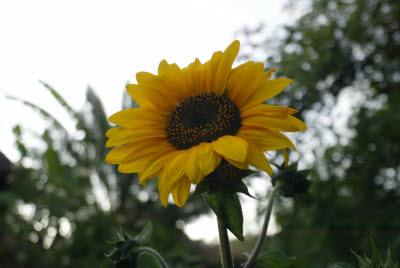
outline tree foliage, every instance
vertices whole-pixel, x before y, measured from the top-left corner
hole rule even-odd
[[[285,37],[277,43],[279,47],[268,47],[270,55],[267,61],[267,67],[277,68],[286,76],[296,81],[291,89],[277,97],[276,101],[300,109],[300,116],[306,119],[309,130],[298,138],[300,162],[304,165],[314,165],[315,169],[311,176],[312,183],[308,196],[294,200],[282,199],[277,210],[277,221],[282,230],[267,247],[273,245],[298,258],[293,267],[324,267],[329,263],[340,260],[355,264],[350,248],[357,252],[368,252],[369,241],[372,236],[382,251],[390,245],[392,252],[400,252],[400,215],[398,211],[400,204],[400,109],[398,104],[400,100],[400,1],[370,0],[324,0],[312,2],[310,10],[299,19],[295,25],[286,28]],[[349,111],[345,127],[338,124],[340,112],[345,110]],[[267,44],[272,44],[268,38]]]

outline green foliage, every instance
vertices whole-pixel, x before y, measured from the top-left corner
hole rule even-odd
[[[277,77],[285,76],[296,80],[289,88],[270,101],[299,109],[299,117],[306,120],[308,130],[296,136],[297,153],[290,156],[298,157],[301,166],[315,167],[309,178],[313,183],[308,190],[308,194],[293,201],[283,197],[277,200],[276,219],[281,231],[268,241],[264,248],[276,247],[296,256],[295,268],[318,268],[337,260],[342,260],[356,267],[356,261],[348,249],[353,249],[357,252],[366,252],[372,235],[377,245],[391,245],[394,253],[400,252],[400,185],[399,181],[400,161],[400,106],[400,85],[399,80],[400,60],[400,2],[391,0],[317,0],[311,1],[310,8],[296,23],[286,28],[282,39],[266,37],[265,49],[269,54],[266,68],[278,68]],[[297,2],[291,1],[292,9],[298,9]]]
[[[295,257],[289,257],[279,250],[275,249],[272,249],[262,253],[258,256],[254,265],[255,268],[259,267],[260,268],[284,268],[288,267],[294,263]]]
[[[213,193],[207,193],[205,196],[207,203],[217,216],[219,220],[221,220],[224,226],[232,232],[240,241],[244,241],[243,232],[243,215],[241,206],[238,195],[235,193],[227,193],[215,192]]]

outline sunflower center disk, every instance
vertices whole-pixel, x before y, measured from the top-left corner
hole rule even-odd
[[[187,149],[197,145],[203,142],[211,142],[225,135],[235,135],[241,125],[240,112],[238,108],[230,99],[223,95],[218,95],[212,92],[208,93],[203,92],[196,96],[190,97],[179,103],[170,115],[166,126],[167,138],[170,143],[179,149]]]

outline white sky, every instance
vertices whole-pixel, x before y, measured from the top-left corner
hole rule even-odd
[[[6,99],[4,95],[12,95],[32,102],[44,108],[63,121],[67,117],[38,80],[42,80],[53,86],[76,109],[82,108],[87,86],[90,85],[101,98],[108,116],[120,110],[122,92],[127,81],[135,82],[135,74],[139,71],[149,71],[155,73],[159,62],[163,59],[185,66],[197,57],[202,61],[208,60],[214,51],[225,49],[233,40],[235,31],[246,25],[254,26],[263,21],[271,30],[284,23],[293,22],[295,16],[282,10],[285,1],[250,0],[244,1],[235,0],[207,1],[174,0],[166,1],[129,1],[119,0],[111,1],[71,0],[67,1],[53,0],[46,1],[40,0],[0,0],[0,9],[0,151],[13,161],[18,159],[11,130],[17,123],[40,133],[44,125],[40,118],[29,109],[13,101]],[[195,224],[188,231],[193,238],[204,238],[204,233]],[[212,221],[211,231],[208,240],[216,237],[217,231]],[[196,224],[203,230],[204,222]]]

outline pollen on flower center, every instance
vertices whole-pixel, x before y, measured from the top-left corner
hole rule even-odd
[[[187,149],[197,145],[203,142],[211,142],[225,135],[235,135],[241,125],[240,112],[238,108],[230,99],[223,95],[218,95],[212,92],[207,93],[203,92],[198,95],[187,98],[178,104],[169,116],[166,126],[167,138],[169,143],[180,149]]]

